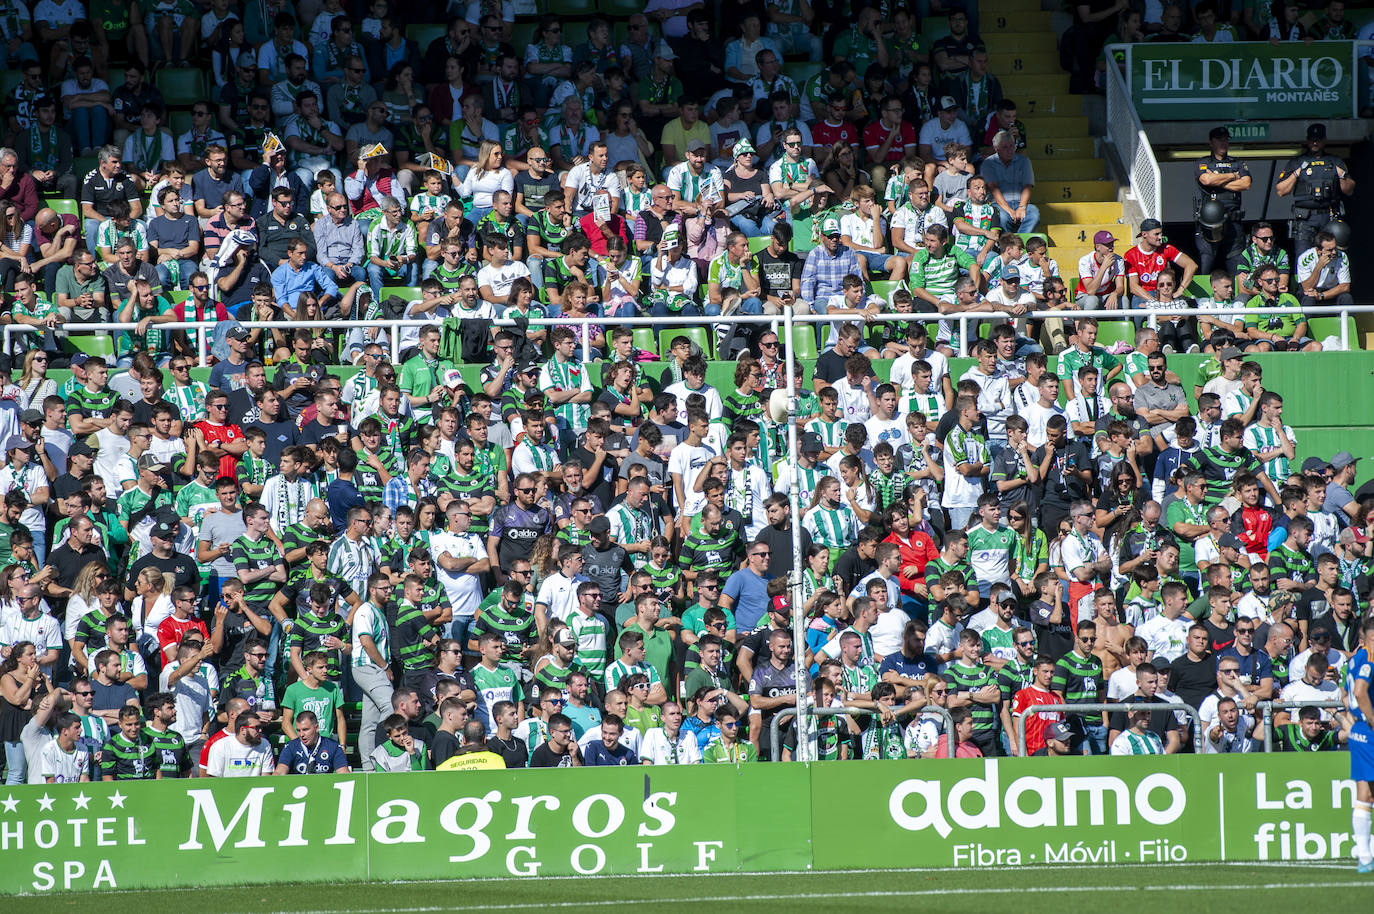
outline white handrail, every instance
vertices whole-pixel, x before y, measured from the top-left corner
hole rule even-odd
[[[1126,171],[1131,190],[1139,204],[1145,218],[1162,219],[1162,188],[1160,167],[1151,144],[1133,104],[1125,79],[1114,61],[1114,50],[1123,48],[1129,73],[1132,48],[1127,44],[1109,45],[1105,51],[1107,62],[1105,73],[1106,105],[1106,141],[1115,148],[1119,161]]]
[[[958,321],[959,327],[959,356],[967,356],[967,332],[969,321],[1090,317],[1100,320],[1142,320],[1153,324],[1156,317],[1167,316],[1290,314],[1297,310],[1307,316],[1341,316],[1341,343],[1348,345],[1346,319],[1354,313],[1374,313],[1374,304],[1301,307],[1251,307],[1234,305],[1203,310],[1187,307],[1128,310],[1066,308],[1057,310],[1036,310],[1013,315],[1005,311],[967,311],[944,314],[923,312],[903,313],[885,312],[862,319],[849,315],[815,314],[793,315],[793,322],[807,324],[877,323]],[[723,318],[715,316],[679,321],[658,317],[628,317],[602,318],[597,316],[542,318],[531,322],[541,325],[583,327],[584,361],[588,361],[585,327],[591,324],[666,328],[706,324],[775,324],[781,315],[753,315],[736,313]],[[245,321],[238,323],[247,329],[319,329],[336,331],[361,327],[389,330],[410,327],[438,326],[439,322],[421,318],[362,321]],[[110,333],[137,329],[137,322],[66,323],[53,328],[67,335]],[[195,330],[201,334],[200,365],[205,366],[204,333],[219,321],[184,321],[155,324],[159,330]],[[0,330],[3,351],[10,354],[13,333],[45,333],[51,328],[22,324],[5,324]],[[392,362],[399,362],[399,335],[391,332]],[[489,321],[497,327],[517,327],[515,320],[500,318]]]

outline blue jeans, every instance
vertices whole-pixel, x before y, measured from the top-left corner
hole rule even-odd
[[[1025,207],[1026,214],[1024,219],[1018,223],[1012,219],[1008,210],[1000,208],[1001,220],[1003,230],[1022,233],[1034,232],[1039,223],[1040,215],[1037,207],[1033,204],[1028,203]]]
[[[385,279],[390,278],[388,274],[382,267],[369,263],[367,267],[367,281],[373,293],[374,300],[379,303],[382,299],[382,287]],[[409,286],[414,286],[418,284],[418,263],[411,263],[400,267],[398,278],[400,285]]]
[[[1080,748],[1088,748],[1088,754],[1095,755],[1106,755],[1108,751],[1107,742],[1107,727],[1100,723],[1090,723],[1082,719],[1078,727],[1082,735]]]
[[[747,218],[741,213],[731,217],[731,221],[737,229],[750,237],[766,237],[771,236],[777,218],[771,214],[765,215],[760,222],[755,222]]]
[[[976,509],[976,506],[961,506],[957,507],[948,507],[945,509],[949,515],[950,519],[950,529],[953,531],[962,531],[966,529],[969,521]]]
[[[756,296],[750,296],[741,300],[739,308],[740,313],[755,315],[763,314],[763,304],[761,299]],[[719,316],[721,312],[721,305],[707,302],[704,306],[706,316]]]
[[[101,105],[74,109],[71,113],[69,124],[72,131],[76,153],[88,148],[93,149],[109,142],[111,134],[111,122],[109,114]]]
[[[668,309],[666,301],[655,301],[652,307],[652,316],[664,318],[681,317],[701,317],[703,313],[700,305],[694,302],[686,306],[682,310],[675,312]],[[719,314],[719,307],[716,306],[715,314]]]
[[[22,785],[26,783],[28,766],[22,742],[17,741],[13,742],[5,742],[4,747],[7,771],[6,786]]]

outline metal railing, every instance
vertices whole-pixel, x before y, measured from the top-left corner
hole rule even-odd
[[[1260,720],[1263,733],[1263,742],[1264,752],[1268,753],[1273,751],[1273,712],[1277,710],[1285,710],[1298,709],[1305,707],[1313,707],[1326,710],[1345,710],[1345,704],[1338,700],[1310,701],[1274,701],[1270,700],[1258,702],[1257,707],[1260,713]]]
[[[1146,218],[1162,219],[1162,189],[1161,170],[1151,144],[1133,104],[1124,78],[1114,61],[1112,50],[1123,45],[1113,45],[1106,48],[1107,64],[1105,71],[1106,109],[1106,142],[1115,149],[1117,157],[1125,171],[1132,192]]]
[[[1098,320],[1137,320],[1154,327],[1162,316],[1246,316],[1293,313],[1294,307],[1250,308],[1241,304],[1220,308],[1200,309],[1184,307],[1132,310],[1088,310],[1072,307],[1056,310],[1036,310],[1017,315],[995,310],[946,313],[883,313],[864,318],[847,315],[816,314],[792,315],[793,322],[808,325],[837,325],[842,323],[949,322],[959,328],[952,343],[961,357],[967,357],[971,331],[977,328],[977,322],[1091,316]],[[686,321],[654,317],[601,318],[596,316],[543,318],[537,322],[542,326],[582,326],[582,361],[591,361],[591,347],[586,331],[589,325],[643,327],[661,329],[705,325],[709,333],[715,324],[768,325],[777,332],[783,325],[783,315],[753,315],[736,313],[726,316],[712,316]],[[287,330],[301,328],[339,332],[360,327],[388,331],[411,327],[437,326],[439,322],[422,318],[364,321],[239,321],[244,328]],[[1299,309],[1306,316],[1339,316],[1341,347],[1349,349],[1348,317],[1358,313],[1374,313],[1374,305],[1311,306]],[[54,331],[70,336],[76,334],[106,334],[135,330],[135,322],[82,323],[73,321],[60,324]],[[156,323],[156,329],[195,331],[200,366],[206,366],[208,331],[217,321]],[[11,354],[14,334],[45,333],[50,328],[11,323],[0,326],[0,349]],[[399,362],[401,349],[398,333],[387,332],[392,361]],[[498,327],[516,327],[513,320],[497,319],[489,322]]]
[[[1073,713],[1079,714],[1147,709],[1152,711],[1157,710],[1165,710],[1176,713],[1182,712],[1190,716],[1193,720],[1195,731],[1200,728],[1200,715],[1193,706],[1179,702],[1110,702],[1106,703],[1034,705],[1017,718],[1016,724],[1018,740],[1017,750],[1020,757],[1026,757],[1026,727],[1028,715],[1046,712]],[[1195,741],[1194,748],[1195,755],[1201,753],[1200,741]]]
[[[771,761],[780,761],[782,750],[781,725],[797,716],[796,708],[787,708],[778,712],[771,721],[770,732]],[[947,709],[933,705],[928,705],[915,712],[918,716],[927,712],[937,713],[942,717],[949,746],[949,757],[953,758],[958,745],[957,734],[950,714]],[[879,713],[877,709],[861,708],[818,708],[807,706],[804,711],[809,715],[817,717],[834,716],[872,716]]]

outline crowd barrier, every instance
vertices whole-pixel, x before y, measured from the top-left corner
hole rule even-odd
[[[73,891],[262,884],[300,882],[654,874],[693,874],[927,867],[998,869],[1025,865],[1258,861],[1348,861],[1351,855],[1350,812],[1355,793],[1345,752],[1296,755],[1174,756],[796,763],[519,771],[477,771],[25,786],[0,790],[0,893],[48,894]]]

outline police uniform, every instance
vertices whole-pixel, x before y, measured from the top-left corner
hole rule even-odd
[[[1242,252],[1243,238],[1240,231],[1241,209],[1241,192],[1206,187],[1201,184],[1203,174],[1216,173],[1249,177],[1250,173],[1245,162],[1231,155],[1217,157],[1210,153],[1195,160],[1195,177],[1198,182],[1199,203],[1214,199],[1225,207],[1227,218],[1220,239],[1214,242],[1209,239],[1199,222],[1195,232],[1195,241],[1199,255],[1198,276],[1208,276],[1219,258],[1224,259],[1227,272],[1234,274]]]
[[[1340,172],[1349,172],[1341,157],[1324,152],[1320,155],[1308,152],[1289,160],[1278,176],[1280,183],[1296,173],[1297,179],[1293,193],[1293,215],[1291,226],[1295,258],[1315,245],[1315,234],[1343,212],[1340,196]]]

